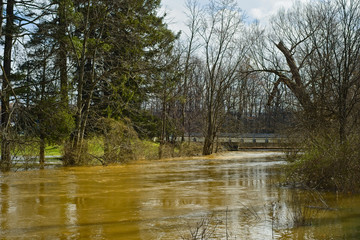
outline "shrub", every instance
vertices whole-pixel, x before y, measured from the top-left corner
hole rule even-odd
[[[135,150],[135,154],[137,157],[137,159],[144,159],[151,160],[158,159],[158,154],[159,144],[152,141],[146,140],[141,140],[143,141],[138,141],[138,145],[136,149]]]
[[[138,147],[139,140],[136,131],[132,127],[130,121],[126,119],[124,121],[120,121],[108,118],[100,119],[104,137],[104,154],[103,159],[106,164],[128,162],[126,161],[137,159],[136,153],[135,149]]]
[[[91,164],[92,160],[88,153],[88,145],[87,141],[84,140],[82,144],[77,148],[73,148],[70,142],[66,143],[63,149],[63,155],[62,159],[65,166],[76,166],[87,165]]]
[[[360,142],[357,136],[350,136],[347,141],[341,142],[333,136],[322,136],[313,139],[305,144],[303,153],[296,155],[295,159],[289,166],[287,173],[288,180],[294,183],[299,183],[307,187],[318,189],[332,190],[344,192],[360,192],[360,163],[358,146]]]
[[[183,156],[197,156],[202,154],[202,150],[203,146],[202,143],[196,142],[185,142],[181,144],[180,149],[181,147],[180,155]]]

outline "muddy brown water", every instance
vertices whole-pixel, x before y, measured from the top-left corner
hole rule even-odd
[[[339,195],[331,193],[317,193],[304,190],[301,191],[279,186],[285,164],[281,153],[271,152],[232,152],[212,157],[149,161],[140,161],[121,166],[107,167],[84,167],[47,169],[0,174],[0,239],[143,239],[188,239],[197,232],[203,232],[208,239],[360,239],[360,197],[355,195]],[[306,220],[305,224],[295,224],[302,218],[298,215],[305,216]]]

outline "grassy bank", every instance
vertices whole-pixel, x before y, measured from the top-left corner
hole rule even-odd
[[[162,158],[171,158],[193,156],[201,155],[202,149],[202,144],[194,142],[186,142],[182,143],[178,142],[174,144],[166,144],[162,146],[159,143],[148,140],[140,140],[138,139],[114,146],[110,150],[106,148],[106,139],[101,136],[95,136],[88,139],[84,142],[84,147],[85,151],[83,156],[84,160],[83,165],[97,165],[120,164],[135,160],[152,160],[159,159],[159,152],[161,146],[162,156]],[[26,168],[36,167],[38,163],[39,146],[36,140],[32,140],[33,144],[30,144],[25,147],[19,148],[14,151],[14,156],[22,160],[16,162],[16,165],[26,166]],[[61,159],[64,155],[66,149],[66,145],[47,145],[45,149],[45,155],[46,157],[45,164],[54,164],[54,159]],[[58,163],[63,164],[60,160]]]

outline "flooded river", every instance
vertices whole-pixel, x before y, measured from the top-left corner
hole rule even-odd
[[[307,191],[301,191],[279,186],[283,168],[285,163],[280,153],[264,152],[231,152],[219,156],[206,158],[148,161],[140,161],[121,166],[109,167],[89,167],[61,168],[2,174],[0,178],[0,239],[143,239],[190,239],[199,232],[205,234],[203,239],[360,239],[360,200],[359,196],[329,194]]]

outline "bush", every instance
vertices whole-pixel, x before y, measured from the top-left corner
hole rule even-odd
[[[202,154],[203,143],[193,142],[185,142],[181,144],[181,148],[180,155],[183,156],[197,156]]]
[[[102,118],[101,122],[104,138],[104,154],[103,159],[105,164],[128,162],[126,161],[137,159],[136,153],[135,149],[139,147],[138,145],[139,141],[136,131],[132,127],[130,121],[125,119],[125,121],[118,121],[113,119],[107,118]]]
[[[63,155],[62,159],[65,166],[77,166],[88,165],[92,163],[92,158],[89,156],[88,151],[88,145],[87,141],[84,140],[82,144],[77,148],[73,148],[71,143],[69,142],[66,143],[63,149]]]
[[[158,159],[158,154],[159,144],[152,141],[146,140],[141,140],[143,141],[138,141],[138,145],[136,149],[135,150],[135,154],[137,157],[137,159],[142,159],[151,160]]]
[[[358,146],[360,142],[357,136],[350,136],[347,141],[341,143],[336,137],[330,136],[321,136],[307,142],[304,147],[304,152],[295,156],[294,161],[290,165],[287,172],[288,180],[294,183],[299,183],[307,187],[317,189],[332,190],[344,192],[360,192],[360,162]]]

